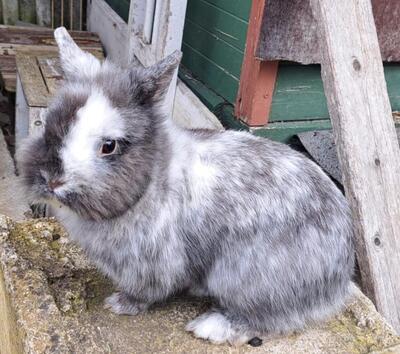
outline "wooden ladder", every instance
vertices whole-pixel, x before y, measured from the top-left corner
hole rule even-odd
[[[346,193],[352,208],[355,228],[355,241],[364,292],[373,300],[377,308],[400,334],[400,185],[398,181],[400,174],[400,153],[388,96],[377,32],[370,0],[309,0],[309,4],[297,1],[295,10],[288,14],[280,9],[279,16],[294,16],[295,19],[270,19],[277,25],[288,20],[297,31],[316,25],[317,29],[316,40],[309,34],[304,34],[303,46],[315,49],[315,43],[319,47],[313,55],[318,57],[321,64],[323,81]],[[261,33],[268,18],[268,9],[291,6],[289,1],[273,0],[253,0],[239,90],[234,114],[251,126],[267,125],[278,68],[278,61],[264,61],[256,57]],[[274,29],[286,33],[281,37],[288,41],[291,34],[285,26]],[[292,21],[304,21],[303,28]],[[277,39],[277,46],[287,47]],[[312,16],[316,23],[308,23]],[[286,54],[278,53],[281,58]]]
[[[400,153],[390,106],[383,69],[382,59],[370,0],[310,0],[303,7],[309,7],[315,19],[318,30],[317,41],[321,57],[322,77],[345,187],[346,195],[352,208],[355,230],[355,243],[361,272],[363,289],[374,302],[377,308],[400,334],[400,185],[398,181],[400,174]],[[278,65],[276,61],[263,61],[255,57],[263,22],[268,20],[268,0],[253,0],[239,90],[235,110],[235,114],[251,126],[265,125],[271,105]],[[278,28],[283,33],[287,28]],[[273,5],[279,6],[276,0]]]
[[[374,302],[378,310],[399,333],[400,327],[400,153],[390,106],[377,34],[370,0],[311,0],[311,5],[320,30],[320,46],[323,52],[322,75],[340,163],[342,170],[346,195],[351,205],[355,224],[355,241],[364,290]]]

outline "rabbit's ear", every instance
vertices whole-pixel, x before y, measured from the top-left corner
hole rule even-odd
[[[161,61],[150,67],[140,70],[132,70],[132,80],[138,85],[135,96],[138,101],[143,104],[149,103],[150,104],[159,102],[163,100],[168,90],[170,84],[175,73],[175,70],[179,64],[183,53],[177,50]]]
[[[64,27],[59,27],[54,32],[54,36],[58,46],[60,55],[62,69],[67,80],[89,79],[96,75],[101,66],[100,61],[91,54],[80,49]]]

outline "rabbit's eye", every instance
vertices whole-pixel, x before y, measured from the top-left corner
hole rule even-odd
[[[101,149],[101,154],[104,155],[109,155],[115,152],[117,145],[117,144],[116,140],[113,140],[109,139],[104,141],[102,146]]]

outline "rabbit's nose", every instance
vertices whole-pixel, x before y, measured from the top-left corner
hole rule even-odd
[[[63,185],[64,185],[65,182],[59,179],[53,179],[48,182],[48,186],[51,191],[53,191],[57,188]]]

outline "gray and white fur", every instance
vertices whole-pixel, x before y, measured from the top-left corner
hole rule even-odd
[[[55,31],[66,82],[49,108],[43,134],[28,140],[18,153],[18,165],[26,186],[33,199],[46,201],[54,205],[58,218],[101,271],[112,279],[121,291],[106,299],[106,304],[114,313],[134,315],[180,291],[188,290],[195,295],[211,297],[216,304],[213,308],[190,322],[185,328],[196,336],[217,343],[242,344],[257,335],[288,332],[325,319],[341,309],[351,289],[354,258],[350,210],[343,195],[317,165],[289,147],[245,132],[193,130],[179,128],[159,109],[181,56],[177,51],[151,68],[120,68],[108,61],[101,63],[93,56],[80,50],[63,27]],[[104,153],[103,146],[107,143],[117,145],[111,154]]]

